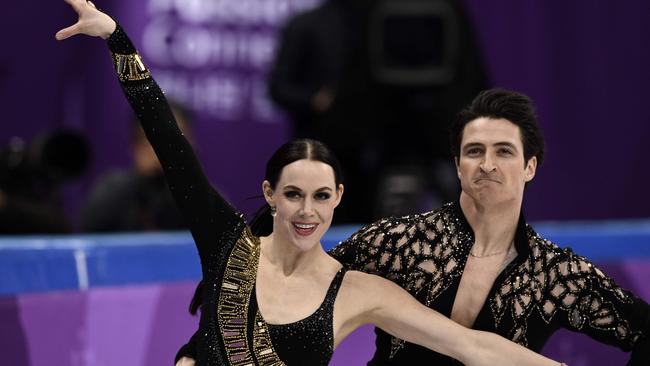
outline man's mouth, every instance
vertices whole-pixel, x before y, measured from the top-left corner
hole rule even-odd
[[[304,236],[308,236],[312,234],[316,229],[319,225],[316,223],[306,223],[292,222],[294,229],[298,235]]]
[[[483,177],[475,180],[475,183],[478,183],[482,181],[492,182],[497,183],[502,183],[498,180],[494,179],[491,178]]]

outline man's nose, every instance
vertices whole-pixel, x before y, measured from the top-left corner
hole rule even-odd
[[[485,173],[490,173],[496,170],[496,166],[494,162],[494,159],[489,155],[491,154],[486,154],[483,159],[480,165],[480,169]]]

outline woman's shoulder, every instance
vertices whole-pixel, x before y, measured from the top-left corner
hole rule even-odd
[[[361,295],[381,292],[382,288],[396,286],[398,286],[390,281],[379,276],[354,270],[347,270],[343,282],[343,286],[344,286],[351,290],[358,291]]]

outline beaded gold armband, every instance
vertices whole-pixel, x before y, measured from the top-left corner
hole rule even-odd
[[[131,81],[142,80],[150,77],[149,71],[144,64],[139,54],[136,53],[127,55],[112,53],[112,57],[117,74],[120,81]]]

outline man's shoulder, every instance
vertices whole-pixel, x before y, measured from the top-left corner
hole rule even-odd
[[[564,255],[564,250],[558,245],[552,241],[542,236],[530,225],[526,224],[526,234],[530,248],[532,253],[535,257],[543,254],[552,255]]]
[[[527,225],[527,234],[530,248],[532,260],[536,262],[543,262],[546,268],[557,268],[560,275],[565,274],[570,274],[574,275],[582,273],[593,273],[595,270],[599,275],[603,273],[597,270],[587,258],[576,253],[569,247],[561,247],[554,242],[541,236],[531,227]]]
[[[427,236],[427,233],[438,232],[455,225],[455,215],[451,209],[451,205],[447,204],[439,208],[427,212],[397,217],[398,216],[383,218],[378,220],[361,228],[347,240],[360,240],[367,241],[380,235],[384,241],[387,237],[392,237],[396,239],[406,236],[410,238],[421,234]]]
[[[393,216],[380,219],[361,228],[357,233],[381,231],[386,232],[396,232],[418,228],[421,229],[437,225],[445,225],[448,220],[449,222],[447,205],[446,205],[434,210],[421,213],[403,216]]]

